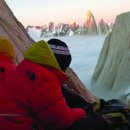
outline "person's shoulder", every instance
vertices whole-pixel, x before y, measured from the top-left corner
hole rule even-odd
[[[51,67],[49,67],[36,63],[30,61],[25,59],[26,60],[24,60],[17,66],[18,70],[23,71],[21,72],[27,71],[31,72],[35,74],[37,78],[45,78],[46,80],[49,79],[49,80],[57,78],[55,76],[55,75],[50,68]]]
[[[5,71],[10,70],[14,70],[16,67],[16,65],[12,63],[0,62],[0,70],[7,70]]]

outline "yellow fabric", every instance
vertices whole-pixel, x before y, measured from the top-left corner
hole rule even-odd
[[[12,58],[13,58],[15,54],[14,51],[12,44],[6,37],[0,36],[0,53],[2,53]]]
[[[27,59],[33,62],[38,63],[44,65],[50,66],[57,69],[60,69],[60,67],[56,59],[49,46],[48,43],[42,40],[40,41],[39,41],[33,44],[24,54],[25,59]]]
[[[100,108],[100,100],[98,99],[97,98],[96,102],[92,103],[94,107],[93,108],[94,113],[95,112],[99,110]]]
[[[126,116],[123,114],[119,112],[115,113],[112,113],[106,114],[113,117],[121,117],[121,119],[122,119],[124,123],[128,123],[129,122]]]

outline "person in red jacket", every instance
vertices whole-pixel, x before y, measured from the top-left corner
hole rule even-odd
[[[66,68],[70,66],[69,65],[71,61],[71,57],[70,52],[67,46],[64,42],[55,39],[55,43],[53,44],[49,44],[46,42],[42,40],[38,42],[33,44],[24,54],[24,56],[25,60],[24,60],[18,65],[17,70],[18,72],[21,76],[26,82],[30,88],[29,92],[27,91],[25,87],[23,88],[26,94],[27,92],[28,94],[27,98],[30,105],[30,107],[26,108],[33,114],[32,118],[35,119],[37,126],[38,127],[49,130],[58,130],[65,129],[72,125],[73,123],[82,118],[87,114],[87,111],[81,108],[71,108],[68,106],[62,93],[61,87],[64,82],[69,79],[65,73]],[[32,125],[33,127],[33,124],[29,124]]]
[[[6,37],[2,36],[0,36],[0,105],[1,103],[0,108],[0,129],[2,130],[6,130],[6,129],[5,125],[6,126],[8,121],[10,120],[6,118],[10,118],[8,117],[12,116],[12,111],[10,114],[10,107],[9,107],[12,102],[10,102],[10,97],[8,97],[8,95],[6,91],[6,85],[7,83],[9,87],[13,87],[11,85],[11,76],[10,74],[14,71],[16,67],[14,63],[13,62],[15,53],[14,55],[14,49],[12,44]]]
[[[44,41],[40,41],[34,44],[26,51],[24,55],[25,59],[16,67],[13,63],[14,51],[12,46],[10,42],[5,38],[0,38],[0,104],[1,102],[0,109],[0,130],[35,130],[35,128],[41,130],[57,130],[66,129],[70,128],[71,130],[76,129],[74,123],[78,127],[76,122],[79,121],[78,125],[83,127],[87,120],[82,120],[88,113],[86,108],[70,108],[67,104],[61,89],[62,85],[68,78],[64,72],[69,65],[71,61],[71,56],[68,48],[66,44],[60,40],[56,39],[49,41],[50,45]],[[85,130],[87,128],[85,125]],[[95,130],[94,128],[90,130]],[[59,56],[62,55],[62,57]]]
[[[68,106],[62,93],[61,87],[64,82],[68,79],[67,75],[64,72],[69,65],[71,61],[71,56],[68,48],[66,44],[59,40],[53,44],[50,45],[43,40],[33,44],[24,54],[24,60],[17,66],[15,70],[11,71],[3,82],[4,86],[0,92],[0,100],[1,104],[0,111],[0,130],[31,130],[36,128],[42,130],[58,130],[65,129],[72,125],[73,123],[82,118],[88,113],[83,108],[71,108]],[[61,61],[63,62],[59,63],[55,55],[62,55]],[[61,63],[64,62],[64,64]]]

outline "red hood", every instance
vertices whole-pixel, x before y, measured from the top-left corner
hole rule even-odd
[[[57,76],[59,79],[61,84],[62,84],[67,80],[70,78],[63,72],[61,70],[50,67],[49,66],[49,71],[50,69],[52,73],[53,72],[56,76],[57,74]]]

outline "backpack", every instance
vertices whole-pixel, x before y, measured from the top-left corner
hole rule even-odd
[[[97,112],[101,115],[108,115],[106,116],[110,117],[111,120],[114,125],[113,129],[116,130],[130,130],[130,111],[128,105],[124,102],[117,99],[111,99],[113,100],[104,101],[103,99],[99,100],[101,101],[101,106],[99,111]],[[105,121],[105,118],[104,119]]]

